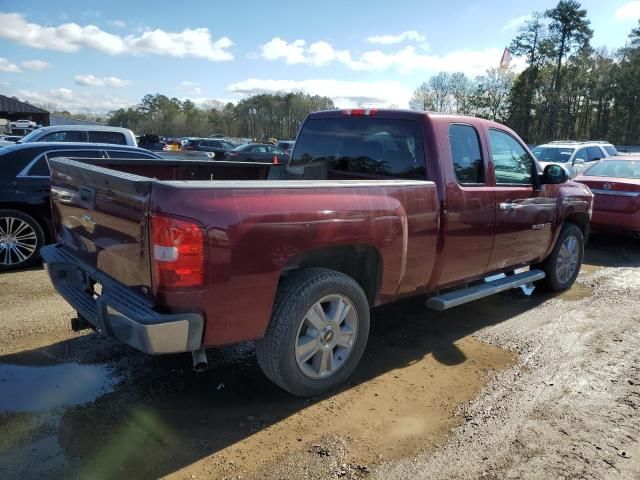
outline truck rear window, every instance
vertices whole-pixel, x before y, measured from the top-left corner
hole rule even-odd
[[[419,124],[411,120],[353,117],[344,118],[319,118],[306,121],[296,140],[291,165],[297,166],[326,161],[330,170],[359,174],[408,179],[426,179],[425,156]]]

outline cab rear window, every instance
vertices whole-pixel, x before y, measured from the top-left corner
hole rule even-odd
[[[326,162],[330,170],[376,176],[409,179],[426,179],[425,157],[420,128],[417,122],[410,120],[387,119],[379,118],[345,117],[347,118],[320,118],[307,120],[296,140],[291,164],[296,166],[322,162]]]

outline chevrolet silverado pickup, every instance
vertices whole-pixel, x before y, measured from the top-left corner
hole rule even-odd
[[[579,273],[592,209],[592,195],[587,187],[568,180],[565,169],[553,164],[541,171],[533,155],[513,131],[497,123],[476,118],[411,111],[354,109],[311,113],[304,121],[287,164],[227,162],[180,162],[107,160],[91,164],[75,159],[50,159],[52,207],[57,244],[42,248],[42,256],[55,288],[78,312],[73,329],[94,328],[148,354],[191,352],[195,368],[206,368],[206,348],[255,340],[258,363],[266,375],[285,390],[300,396],[316,395],[338,386],[352,374],[364,351],[369,331],[370,308],[410,296],[423,295],[428,308],[442,310],[510,288],[534,284],[551,291],[569,289]]]

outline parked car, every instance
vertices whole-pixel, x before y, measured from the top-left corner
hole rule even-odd
[[[161,159],[160,155],[135,147],[79,143],[27,143],[7,146],[0,149],[0,271],[24,268],[38,262],[40,248],[46,243],[52,242],[54,238],[50,217],[49,171],[48,162],[51,158],[66,157],[77,157],[97,159],[108,158],[149,159]]]
[[[147,134],[140,137],[138,141],[138,147],[153,151],[163,151],[166,144],[163,140],[162,142],[158,135],[151,134]]]
[[[226,158],[229,160],[241,162],[255,162],[278,163],[283,162],[287,159],[287,155],[283,150],[276,146],[268,144],[262,144],[252,143],[239,146],[227,153]]]
[[[633,155],[617,156],[604,159],[591,166],[575,180],[588,186],[594,194],[593,216],[591,222],[593,229],[599,231],[625,233],[630,233],[640,240],[640,155]]]
[[[135,136],[131,130],[125,128],[94,125],[63,125],[55,126],[43,127],[33,131],[21,139],[20,143],[43,142],[78,142],[101,143],[122,145],[126,145],[134,147],[138,146]]]
[[[36,122],[24,119],[23,119],[18,120],[9,122],[9,127],[12,128],[33,128],[37,127],[37,126]]]
[[[284,154],[290,155],[293,149],[295,141],[284,141],[282,140],[277,142],[276,146],[281,149],[286,153]]]
[[[132,178],[125,163],[105,169],[64,159],[52,159],[52,198],[57,244],[41,250],[55,288],[79,312],[73,328],[96,328],[150,355],[191,351],[196,370],[206,366],[205,348],[255,340],[258,364],[269,378],[286,390],[300,396],[316,395],[338,386],[349,377],[362,357],[369,331],[370,308],[410,296],[427,294],[427,307],[441,311],[503,290],[536,282],[549,291],[563,291],[572,286],[580,270],[593,197],[587,186],[569,181],[565,169],[553,164],[540,171],[532,154],[514,132],[500,124],[477,118],[409,111],[353,109],[311,113],[303,123],[289,164],[209,162],[190,176],[182,172],[189,166],[164,168],[159,160],[140,167]]]
[[[225,140],[219,139],[203,138],[201,139],[190,139],[183,145],[182,150],[189,151],[200,151],[214,153],[213,158],[219,159],[224,158],[226,153],[236,148],[233,144]]]
[[[571,178],[575,177],[587,167],[589,163],[617,154],[615,147],[609,143],[600,141],[588,142],[564,141],[556,141],[546,144],[537,146],[532,150],[543,169],[546,165],[553,164],[563,165],[568,171]]]
[[[3,135],[4,136],[0,136],[0,147],[14,144],[23,138],[21,136]]]

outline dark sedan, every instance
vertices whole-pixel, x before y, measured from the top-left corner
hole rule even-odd
[[[27,267],[38,262],[40,249],[44,244],[55,240],[51,225],[50,193],[48,158],[63,157],[106,159],[110,158],[161,159],[159,155],[140,148],[107,144],[73,143],[48,143],[36,142],[34,143],[16,144],[0,148],[0,271]]]
[[[247,144],[237,147],[227,154],[227,159],[232,161],[247,162],[252,162],[271,163],[276,164],[284,162],[287,160],[287,154],[280,148],[276,146],[268,144]]]
[[[188,141],[182,148],[182,150],[189,151],[200,151],[212,153],[214,154],[213,158],[217,159],[221,159],[225,157],[226,153],[234,149],[235,145],[227,141],[219,139],[212,139],[193,139]]]

